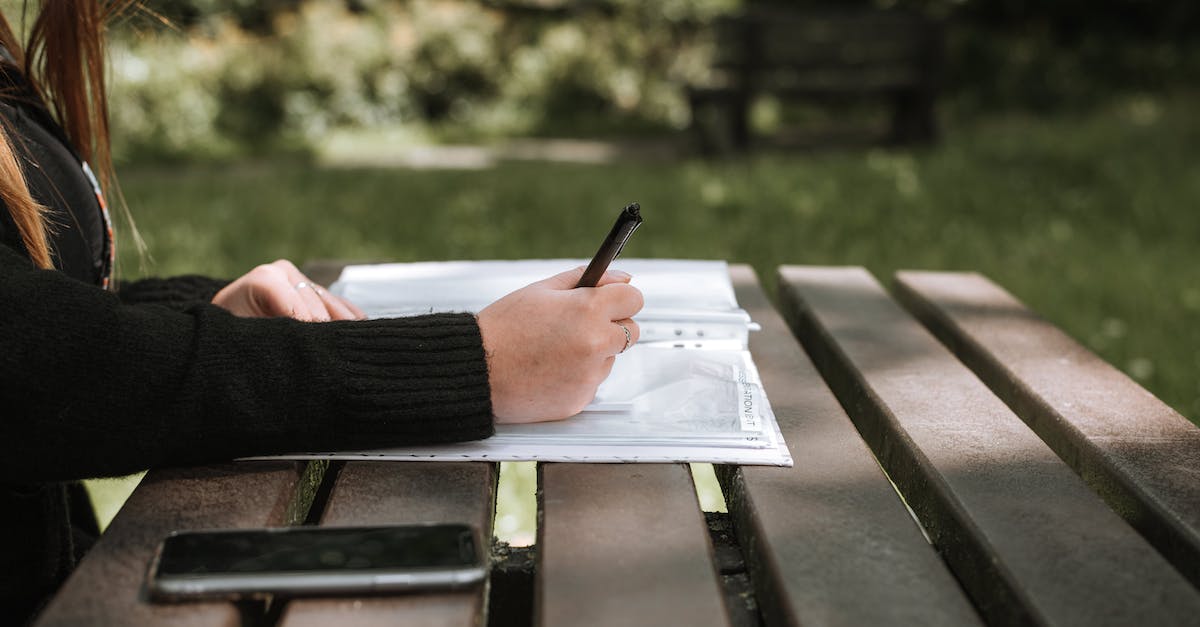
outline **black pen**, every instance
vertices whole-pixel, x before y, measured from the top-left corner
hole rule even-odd
[[[595,287],[608,268],[611,262],[615,260],[632,234],[641,224],[643,220],[640,214],[640,205],[635,202],[624,207],[611,230],[592,259],[575,287]]]

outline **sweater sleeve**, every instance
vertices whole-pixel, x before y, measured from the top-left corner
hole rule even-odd
[[[0,470],[7,481],[40,481],[122,474],[149,467],[196,464],[247,456],[311,450],[342,450],[480,439],[493,433],[487,366],[478,325],[470,314],[442,314],[382,320],[309,323],[283,318],[260,319],[238,318],[213,305],[196,304],[184,310],[123,304],[115,295],[51,271],[37,269],[9,248],[0,245],[0,428]]]
[[[130,282],[119,282],[116,292],[121,301],[127,304],[157,304],[180,310],[184,309],[198,302],[209,302],[230,281],[195,275],[186,275],[170,278],[148,278]]]

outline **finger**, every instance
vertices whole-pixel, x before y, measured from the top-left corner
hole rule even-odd
[[[305,278],[301,278],[293,286],[307,307],[311,316],[309,319],[313,321],[328,321],[332,318],[325,303],[317,291],[318,286]]]
[[[342,300],[331,294],[323,288],[317,287],[315,289],[318,296],[322,301],[325,307],[327,312],[332,320],[353,320],[359,318]]]
[[[634,321],[627,319],[615,321],[613,324],[611,351],[608,355],[619,355],[635,345],[640,335],[640,330]]]
[[[621,270],[609,269],[605,273],[597,283],[597,287],[617,283],[622,283],[626,284],[630,283],[632,276],[628,273]]]
[[[632,317],[643,308],[644,300],[641,291],[630,285],[622,283],[614,283],[597,288],[597,297],[601,298],[600,305],[610,320],[619,320]]]
[[[279,260],[271,264],[281,269],[303,302],[308,313],[308,317],[303,319],[311,321],[329,321],[332,317],[317,290],[321,288],[302,273],[290,262],[286,260]]]
[[[636,321],[629,318],[616,321],[616,324],[624,325],[624,326],[629,329],[631,336],[631,347],[639,341],[640,337],[640,327]]]
[[[338,300],[353,313],[356,319],[363,320],[368,318],[367,314],[360,308],[350,300],[330,293],[328,293],[329,296]]]
[[[312,318],[307,306],[294,289],[284,281],[280,281],[268,287],[251,287],[254,292],[252,299],[261,305],[264,315],[268,317],[289,317],[307,321]]]

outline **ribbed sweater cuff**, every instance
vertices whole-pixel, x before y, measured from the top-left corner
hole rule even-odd
[[[334,349],[345,372],[341,403],[342,413],[367,435],[376,429],[381,438],[405,442],[421,441],[430,443],[482,439],[494,432],[487,366],[478,324],[471,314],[434,314],[407,318],[373,320],[340,326],[334,342]]]
[[[117,294],[125,304],[159,304],[181,311],[198,302],[209,302],[230,281],[195,275],[184,275],[170,278],[148,278],[132,282],[123,282],[118,285]]]

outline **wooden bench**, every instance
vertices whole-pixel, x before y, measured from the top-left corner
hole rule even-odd
[[[902,273],[896,288],[907,312],[862,268],[781,268],[781,317],[772,307],[749,267],[732,268],[738,300],[764,328],[751,336],[751,349],[795,462],[794,468],[718,467],[729,516],[701,512],[687,465],[539,465],[538,531],[529,590],[509,585],[498,568],[490,584],[467,592],[253,604],[149,605],[141,592],[145,570],[154,545],[171,529],[296,524],[367,524],[415,521],[467,521],[490,536],[497,468],[489,463],[259,462],[151,472],[41,617],[38,625],[352,625],[397,624],[679,625],[878,624],[952,625],[1028,623],[1065,625],[1194,624],[1200,611],[1196,557],[1200,539],[1200,430],[979,275]],[[528,598],[526,615],[495,612],[497,591]],[[309,274],[322,282],[332,278],[309,267]]]
[[[847,11],[823,13],[775,5],[766,7],[751,5],[744,13],[718,18],[713,27],[715,49],[712,64],[715,76],[711,83],[687,88],[693,125],[702,147],[709,152],[726,149],[743,150],[751,146],[750,109],[754,99],[762,95],[772,95],[783,101],[802,101],[828,105],[856,101],[883,101],[891,109],[891,124],[883,140],[890,143],[930,142],[937,134],[934,107],[942,63],[942,31],[938,23],[916,14],[893,11]]]

